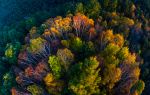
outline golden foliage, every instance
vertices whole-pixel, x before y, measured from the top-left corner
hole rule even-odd
[[[55,86],[57,84],[51,83],[54,81],[54,77],[53,77],[52,73],[48,73],[44,79],[44,81],[47,87],[48,86]]]
[[[125,60],[125,63],[128,64],[132,64],[136,62],[136,56],[137,55],[133,54],[130,53]]]
[[[46,87],[49,93],[55,95],[60,95],[61,91],[62,91],[64,84],[63,82],[59,80],[55,80],[54,75],[53,77],[52,73],[48,73],[44,79],[44,81],[46,85]]]
[[[123,36],[119,35],[121,34],[116,34],[115,36],[114,34],[114,39],[113,43],[114,43],[119,46],[122,47],[124,43],[124,39]]]
[[[29,86],[28,85],[27,90],[33,94],[31,95],[42,95],[43,93],[43,89],[40,87],[34,84]]]
[[[43,49],[43,45],[45,42],[45,40],[40,37],[33,39],[30,40],[30,47],[28,48],[30,52],[36,53],[37,51],[41,51],[42,47]]]
[[[116,82],[118,82],[120,80],[121,76],[122,73],[120,68],[115,67],[115,65],[114,64],[111,64],[107,65],[104,71],[104,73],[102,79],[102,84],[104,85],[108,85],[106,86],[110,89],[112,89]]]
[[[62,66],[65,66],[63,67],[67,70],[72,62],[74,61],[74,55],[69,49],[65,48],[66,49],[58,49],[57,54],[58,58],[61,60]]]
[[[104,33],[104,40],[105,42],[109,42],[114,38],[113,34],[113,30],[106,30]]]

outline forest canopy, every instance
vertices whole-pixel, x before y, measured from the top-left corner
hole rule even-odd
[[[148,95],[150,88],[149,83],[150,51],[149,53],[150,43],[150,38],[149,31],[150,33],[149,4],[148,0],[126,0],[64,0],[29,0],[31,1],[23,0],[14,0],[16,6],[10,6],[5,10],[9,10],[9,7],[14,9],[4,14],[2,14],[9,18],[2,18],[1,22],[6,21],[2,24],[4,29],[1,28],[0,35],[0,87],[0,95]],[[5,1],[5,3],[0,2],[0,6],[4,6],[1,10],[6,7],[6,3],[11,4],[10,0]],[[22,2],[25,5],[21,6]],[[14,13],[13,16],[9,14]]]

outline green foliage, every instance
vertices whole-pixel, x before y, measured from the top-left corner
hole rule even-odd
[[[87,2],[83,3],[80,2],[76,4],[75,11],[75,13],[79,13],[78,12],[86,15],[91,18],[95,18],[96,19],[99,15],[101,11],[101,6],[99,2],[97,1],[99,0],[87,0]]]
[[[5,57],[8,61],[10,64],[16,64],[17,60],[17,57],[19,52],[21,48],[21,46],[19,42],[15,42],[17,43],[13,43],[7,44],[5,52]]]
[[[124,8],[126,8],[124,10],[126,14],[130,14],[131,13],[131,9],[132,5],[133,4],[131,0],[127,0],[124,2],[125,6]]]
[[[127,17],[122,17],[120,20],[120,24],[122,24],[130,26],[134,25],[135,21],[134,23],[134,20]]]
[[[94,43],[91,41],[86,42],[81,40],[79,37],[77,37],[73,38],[72,40],[70,40],[69,44],[68,41],[64,41],[63,43],[68,47],[69,45],[69,47],[73,52],[74,53],[78,55],[79,56],[74,56],[77,58],[79,59],[77,60],[83,59],[92,55],[94,55],[96,50],[95,49]]]
[[[11,44],[7,44],[6,48],[5,55],[7,58],[11,58],[17,54],[18,53],[17,49],[18,51],[21,47],[20,43],[18,42],[17,42],[14,44],[9,43]]]
[[[118,6],[119,0],[99,0],[102,5],[103,10],[111,12],[115,12],[116,11]]]
[[[4,63],[0,61],[0,70],[2,74],[4,70]],[[1,75],[0,73],[0,77],[1,79]]]
[[[73,51],[78,52],[82,51],[83,44],[82,40],[78,37],[76,37],[72,39],[70,43],[72,43],[70,45],[72,46],[70,46]]]
[[[52,72],[56,79],[59,79],[61,75],[61,68],[62,70],[61,65],[59,58],[56,56],[49,56],[49,60],[48,61],[50,68],[52,71]]]
[[[75,13],[80,13],[84,14],[85,13],[85,9],[83,3],[77,3]]]
[[[129,49],[126,47],[125,47],[121,48],[121,49],[118,53],[118,55],[117,55],[120,60],[123,60],[127,58],[129,54]]]
[[[84,55],[82,56],[88,57],[94,54],[95,54],[95,50],[96,52],[94,44],[92,41],[88,41],[90,42],[85,43],[83,47]]]
[[[0,38],[1,38],[0,42],[2,46],[4,46],[8,43],[13,42],[11,43],[18,41],[20,41],[21,37],[23,37],[23,34],[16,30],[18,29],[14,28],[14,26],[9,26],[11,27],[4,27],[4,29],[2,30],[0,30],[1,31],[0,34]],[[12,27],[13,27],[13,28],[12,29]]]
[[[27,90],[33,95],[42,95],[43,93],[43,89],[41,87],[34,84],[29,86],[28,85]]]
[[[25,21],[25,25],[27,30],[31,29],[32,27],[36,25],[36,23],[35,18],[31,17],[29,18]]]
[[[110,3],[110,8],[112,9],[109,9],[113,12],[117,10],[118,2],[118,0],[112,0]]]
[[[103,54],[105,57],[109,55],[109,56],[113,56],[117,54],[117,53],[120,49],[120,47],[114,44],[110,44],[104,49]]]
[[[86,12],[88,17],[93,18],[97,18],[99,15],[101,11],[101,6],[99,2],[97,1],[99,0],[89,0],[87,3],[86,8]]]
[[[61,43],[63,46],[69,48],[70,44],[68,40],[62,40]]]
[[[97,94],[99,93],[98,84],[99,84],[101,79],[98,75],[98,74],[100,70],[99,68],[98,70],[99,63],[96,59],[96,57],[90,57],[89,59],[85,59],[83,63],[82,62],[75,65],[74,64],[73,70],[75,67],[75,71],[73,73],[71,78],[69,82],[69,88],[74,94],[79,95],[86,95]]]
[[[106,9],[109,5],[110,1],[111,0],[100,0],[104,3],[102,3],[104,8]]]
[[[133,93],[137,92],[139,94],[137,95],[141,95],[143,90],[144,90],[145,84],[142,80],[140,80],[136,82],[131,89],[132,92],[133,90]]]
[[[5,56],[9,58],[12,58],[13,54],[14,56],[12,46],[10,46],[5,52]]]
[[[12,72],[8,72],[4,74],[3,77],[3,81],[1,86],[0,84],[0,93],[3,95],[10,95],[10,90],[14,85],[15,87],[16,83],[14,75],[13,76]]]

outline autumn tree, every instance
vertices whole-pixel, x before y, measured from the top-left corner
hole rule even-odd
[[[120,60],[125,60],[129,55],[129,48],[125,47],[121,48],[117,55]]]
[[[27,90],[31,93],[33,94],[31,95],[39,95],[44,94],[44,92],[42,88],[41,87],[34,84],[29,86],[28,85]]]
[[[72,74],[71,78],[69,82],[69,88],[74,94],[79,95],[86,95],[97,94],[99,93],[98,84],[98,82],[99,84],[101,79],[98,75],[98,74],[100,70],[99,68],[98,70],[99,63],[96,59],[96,57],[90,57],[89,59],[85,59],[83,63],[82,62],[75,65],[74,66],[73,68],[75,68],[75,71],[71,73],[73,73],[73,76]]]
[[[64,49],[58,49],[57,54],[57,55],[61,62],[61,65],[67,70],[70,66],[71,64],[74,60],[74,56],[70,50],[66,48]]]
[[[131,89],[131,91],[133,94],[134,95],[134,93],[137,93],[137,95],[141,95],[143,90],[144,90],[145,85],[144,82],[142,80],[137,81],[133,86]],[[136,94],[135,95],[136,95]]]
[[[42,49],[42,45],[44,45],[45,40],[39,37],[35,39],[31,39],[30,42],[31,43],[29,49],[30,52],[36,53],[38,51],[42,51],[43,47]]]
[[[121,69],[115,66],[115,64],[112,64],[108,65],[108,63],[103,71],[102,77],[103,75],[102,80],[102,82],[101,82],[103,86],[106,86],[106,88],[108,91],[107,93],[111,93],[112,92],[108,92],[111,91],[117,82],[119,82],[119,81],[121,77],[122,73]]]
[[[101,50],[102,49],[108,45],[110,43],[112,43],[119,46],[120,47],[122,47],[124,44],[124,37],[122,35],[118,34],[113,34],[113,30],[105,30],[107,31],[103,32],[102,33],[99,37],[100,42],[99,42]]]
[[[114,44],[109,44],[102,52],[102,54],[101,54],[104,58],[104,62],[106,62],[106,64],[115,64],[115,65],[119,64],[119,60],[116,56],[118,52],[120,49],[120,47]]]
[[[94,26],[94,21],[91,19],[90,19],[84,15],[80,13],[78,13],[74,16],[73,17],[73,28],[75,29],[76,35],[76,36],[80,37],[78,36],[83,36],[84,33],[87,32],[90,27]]]
[[[46,86],[46,90],[47,89],[49,94],[57,95],[60,94],[63,88],[63,83],[64,85],[63,81],[59,80],[56,80],[53,75],[52,73],[48,73],[44,78],[43,80],[44,80]]]

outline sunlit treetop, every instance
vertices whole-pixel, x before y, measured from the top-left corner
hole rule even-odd
[[[45,40],[40,37],[33,39],[30,40],[30,45],[29,50],[34,53],[38,52],[36,51],[41,51],[45,42]]]

